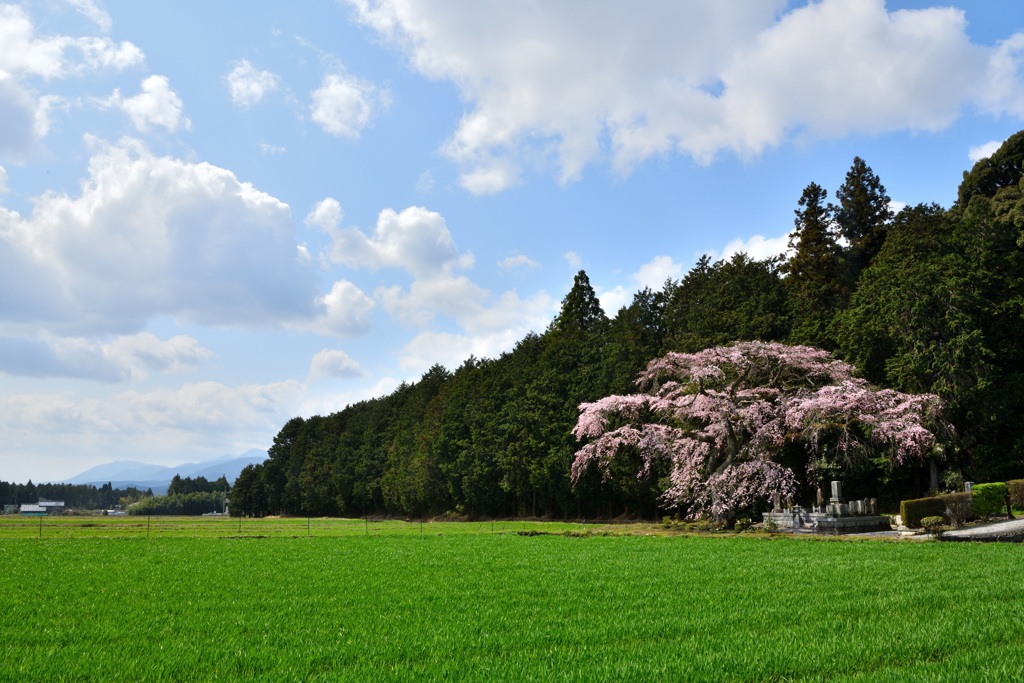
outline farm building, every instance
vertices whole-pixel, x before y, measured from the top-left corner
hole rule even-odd
[[[19,513],[24,516],[40,516],[61,514],[64,510],[64,501],[57,501],[41,500],[35,504],[21,504],[19,508]]]
[[[46,509],[47,514],[59,514],[64,511],[65,503],[62,501],[54,501],[43,499],[42,498],[38,501],[38,505]]]

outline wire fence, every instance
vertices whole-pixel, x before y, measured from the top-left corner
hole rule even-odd
[[[0,539],[70,539],[97,538],[152,539],[182,537],[193,538],[264,538],[333,537],[365,535],[384,535],[493,534],[506,533],[589,534],[601,532],[613,525],[590,522],[560,522],[525,520],[499,520],[476,522],[363,518],[246,518],[222,516],[56,516],[26,517],[4,516],[0,518]],[[616,524],[617,531],[621,534],[623,525]]]

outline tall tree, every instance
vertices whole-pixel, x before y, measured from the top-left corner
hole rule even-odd
[[[831,206],[826,204],[827,191],[812,181],[804,190],[798,202],[800,208],[796,210],[795,227],[789,238],[789,247],[793,253],[781,269],[787,276],[785,282],[789,297],[793,320],[790,341],[825,348],[834,348],[831,324],[843,301],[842,270],[842,254],[836,237]]]
[[[665,308],[666,350],[692,352],[734,341],[763,340],[768,341],[783,340],[789,332],[790,322],[786,290],[779,273],[780,259],[755,260],[743,253],[737,253],[729,259],[712,263],[705,254],[678,285],[670,288]]]
[[[861,273],[882,248],[893,216],[889,197],[879,178],[860,157],[855,157],[843,183],[835,194],[840,204],[832,208],[838,236],[846,241],[844,252],[845,269],[844,276],[845,294],[847,298],[855,289]]]

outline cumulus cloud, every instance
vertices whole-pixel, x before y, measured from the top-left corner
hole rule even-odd
[[[976,163],[981,160],[991,156],[1002,146],[1003,141],[997,140],[993,140],[977,146],[971,147],[968,152],[968,158],[972,163]]]
[[[78,76],[97,71],[118,71],[141,65],[144,61],[143,51],[130,42],[116,42],[106,37],[87,36],[73,37],[59,35],[37,36],[31,17],[22,7],[11,4],[0,5],[0,152],[20,157],[30,150],[33,142],[47,133],[49,126],[48,114],[54,107],[56,97],[39,93],[39,86],[54,80]],[[86,0],[79,0],[78,9],[89,15],[106,32],[108,17],[104,21],[104,13]]]
[[[170,87],[168,77],[160,75],[152,75],[143,80],[141,84],[142,91],[136,96],[124,98],[117,89],[110,98],[100,103],[104,106],[119,109],[129,116],[138,131],[146,131],[152,126],[161,126],[174,133],[178,128],[189,129],[192,123],[183,113],[183,105],[181,99]]]
[[[370,327],[370,315],[375,306],[375,302],[352,283],[344,280],[339,280],[333,284],[330,292],[317,300],[323,311],[308,327],[324,335],[353,336],[366,332]]]
[[[333,378],[340,379],[349,379],[365,376],[364,372],[357,362],[347,355],[344,351],[336,349],[323,349],[314,355],[310,363],[309,376],[310,381]]]
[[[311,118],[328,133],[337,137],[355,140],[359,138],[362,130],[369,124],[374,114],[379,110],[387,107],[387,96],[373,84],[345,73],[331,73],[324,76],[320,86],[312,93]]]
[[[429,276],[415,279],[407,289],[397,285],[378,288],[374,293],[390,316],[405,325],[423,327],[431,323],[439,313],[454,319],[464,318],[468,312],[480,310],[488,298],[489,292],[465,276],[441,272]]]
[[[194,163],[154,155],[139,141],[126,140],[114,145],[93,140],[96,149],[79,197],[53,192],[37,197],[30,218],[0,208],[0,330],[44,329],[59,335],[79,333],[100,334],[135,332],[152,316],[173,315],[202,324],[275,326],[308,322],[326,311],[324,302],[318,303],[318,277],[312,265],[300,257],[295,240],[295,226],[287,205],[236,178],[230,171],[205,163]]]
[[[4,194],[8,191],[7,180],[8,176],[6,170],[3,166],[0,166],[0,194]]]
[[[642,288],[649,288],[654,291],[660,291],[668,279],[677,280],[683,275],[683,266],[668,256],[660,255],[640,267],[631,277],[632,286],[618,285],[613,288],[598,291],[598,298],[605,313],[613,317],[622,308],[627,306],[632,302],[634,293]]]
[[[460,333],[423,331],[401,352],[402,369],[421,369],[423,360],[448,338],[452,343],[437,358],[464,360],[465,349],[482,356],[506,350],[527,331],[544,329],[558,306],[543,292],[524,300],[513,290],[497,296],[456,270],[472,268],[473,254],[459,252],[443,215],[415,205],[400,211],[389,209],[382,210],[373,229],[368,235],[356,228],[343,226],[344,212],[337,199],[327,198],[316,204],[306,217],[305,224],[322,230],[333,238],[326,255],[329,260],[352,268],[376,270],[384,268],[401,269],[413,278],[407,286],[397,284],[376,288],[373,299],[397,322],[412,327],[427,328],[441,315],[455,322],[462,329]],[[360,291],[351,304],[332,307],[340,311],[363,310],[368,313],[373,302],[362,299]],[[533,261],[512,259],[510,267],[528,267]]]
[[[783,0],[675,2],[667,0],[631,5],[557,2],[524,4],[486,0],[456,7],[440,0],[349,0],[358,20],[404,53],[413,69],[433,79],[452,81],[470,105],[441,152],[464,168],[460,184],[473,193],[497,192],[519,182],[522,169],[531,165],[551,166],[562,184],[577,179],[587,164],[608,160],[622,174],[655,155],[682,154],[706,164],[726,150],[745,158],[799,138],[837,138],[853,133],[880,134],[892,131],[939,131],[952,124],[968,106],[994,113],[1024,114],[1024,33],[1016,34],[992,48],[970,42],[964,12],[950,7],[888,11],[883,0],[824,0],[792,8]]]
[[[440,214],[417,206],[409,207],[399,212],[389,208],[380,212],[372,234],[367,235],[355,228],[341,228],[343,215],[340,205],[336,200],[329,198],[320,202],[306,219],[307,224],[320,227],[333,236],[333,243],[328,254],[330,261],[355,268],[401,268],[415,277],[425,277],[472,266],[473,258],[471,253],[460,254],[444,219]]]
[[[232,70],[224,78],[233,104],[237,107],[247,109],[257,104],[267,95],[280,87],[280,80],[278,76],[266,70],[258,70],[247,60],[243,59],[234,63]]]
[[[683,274],[683,266],[668,256],[661,255],[656,257],[649,262],[641,266],[639,270],[634,274],[633,278],[641,288],[647,287],[653,290],[660,290],[668,279],[677,279]]]
[[[529,332],[539,332],[545,329],[558,309],[558,303],[543,292],[524,300],[514,292],[506,292],[494,301],[487,300],[485,305],[478,302],[459,313],[459,320],[463,333],[424,331],[417,334],[399,353],[399,367],[408,372],[423,372],[437,362],[453,370],[471,355],[481,358],[492,358],[510,349]]]
[[[211,357],[213,353],[200,346],[196,339],[186,336],[176,336],[167,340],[161,340],[148,332],[120,337],[106,344],[79,337],[57,338],[49,337],[38,339],[11,337],[0,337],[0,373],[11,376],[34,377],[60,377],[90,379],[102,382],[120,382],[145,379],[150,372],[179,373],[194,371],[201,360]]]
[[[739,238],[733,240],[726,244],[720,254],[712,254],[715,258],[728,259],[738,253],[746,253],[751,259],[762,260],[788,253],[789,233],[770,238],[758,234],[745,239]]]
[[[66,77],[103,69],[121,70],[144,63],[144,55],[138,47],[129,42],[117,43],[105,37],[36,36],[32,20],[23,8],[16,5],[0,5],[0,53],[0,76],[26,77],[31,76],[48,80]]]
[[[620,309],[629,305],[632,300],[634,292],[633,290],[622,285],[618,285],[611,289],[599,291],[597,296],[603,310],[605,311],[606,315],[615,316]]]

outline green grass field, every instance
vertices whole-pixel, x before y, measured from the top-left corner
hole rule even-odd
[[[507,530],[490,533],[489,525],[410,525],[338,520],[331,535],[306,533],[306,520],[267,520],[293,533],[234,536],[211,533],[229,520],[190,520],[211,532],[207,536],[113,537],[111,526],[88,527],[97,537],[60,538],[14,538],[0,532],[1,681],[324,680],[481,680],[792,681],[1023,680],[1024,676],[1024,548],[1019,545],[852,541],[731,536],[699,537],[643,535],[522,536]]]

